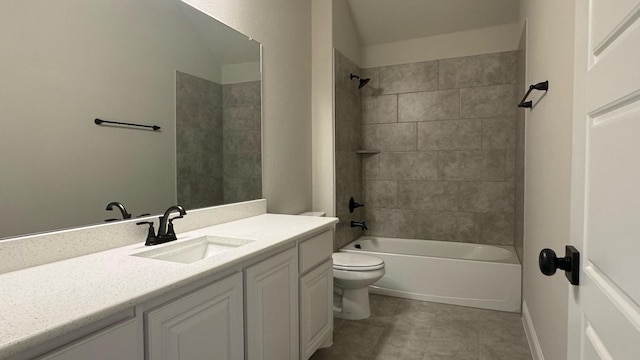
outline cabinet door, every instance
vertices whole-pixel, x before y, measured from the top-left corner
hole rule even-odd
[[[247,268],[245,272],[246,300],[246,324],[247,360],[282,360],[298,358],[298,307],[297,270],[297,250],[293,248]]]
[[[192,293],[186,295],[159,308],[146,313],[145,317],[149,360],[207,360],[232,359],[239,360],[244,359],[243,328],[243,316],[242,275],[238,273]]]
[[[300,359],[307,360],[320,347],[331,340],[333,324],[333,284],[332,261],[328,260],[300,278]]]
[[[38,360],[83,360],[90,359],[94,360],[133,359],[137,359],[138,343],[137,328],[135,319],[131,319],[112,326],[93,335],[87,337],[42,357]]]

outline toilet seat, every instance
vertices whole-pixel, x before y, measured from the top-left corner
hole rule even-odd
[[[384,268],[384,261],[376,257],[367,255],[350,253],[348,252],[332,253],[333,265],[333,269],[337,270],[352,271],[370,271]]]

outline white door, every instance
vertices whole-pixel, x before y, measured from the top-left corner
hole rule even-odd
[[[576,0],[576,36],[574,104],[574,137],[572,183],[572,244],[580,250],[582,267],[580,286],[571,288],[569,303],[569,336],[568,359],[616,359],[625,360],[640,359],[640,0]]]

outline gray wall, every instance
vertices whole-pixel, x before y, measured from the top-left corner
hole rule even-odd
[[[176,80],[176,122],[178,202],[189,209],[257,199],[261,197],[262,186],[261,167],[261,104],[260,81],[256,81],[221,85],[217,83],[177,71]]]
[[[334,49],[335,109],[335,165],[336,187],[336,216],[341,220],[336,226],[335,248],[340,248],[359,236],[362,231],[358,228],[350,228],[350,220],[362,221],[365,217],[364,208],[357,208],[352,215],[348,209],[349,198],[354,197],[356,201],[363,202],[362,191],[362,157],[367,155],[357,155],[355,151],[361,149],[361,131],[362,107],[361,92],[358,88],[358,80],[350,80],[350,74],[361,74],[361,69],[345,56],[338,51]]]
[[[223,172],[222,133],[222,86],[218,83],[180,72],[176,72],[176,128],[177,202],[186,208],[191,209],[222,204],[223,197],[222,176]]]
[[[362,95],[362,139],[364,149],[380,150],[379,154],[363,157],[364,199],[369,234],[409,238],[514,245],[515,163],[516,71],[517,51],[364,69],[363,76],[372,78]],[[342,179],[337,175],[338,188]]]
[[[223,197],[224,203],[237,202],[261,198],[262,192],[261,133],[261,81],[256,81],[231,84],[226,84],[222,86],[223,120],[223,156],[224,170],[223,183],[224,193]]]

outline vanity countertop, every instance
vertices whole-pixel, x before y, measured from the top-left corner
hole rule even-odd
[[[131,255],[149,249],[144,246],[144,240],[136,244],[7,273],[0,275],[0,358],[8,357],[40,344],[121,312],[197,280],[241,264],[249,258],[301,239],[325,229],[338,222],[337,218],[265,214],[184,233],[178,236],[178,241],[204,235],[212,235],[253,240],[250,244],[189,264],[150,259]]]

